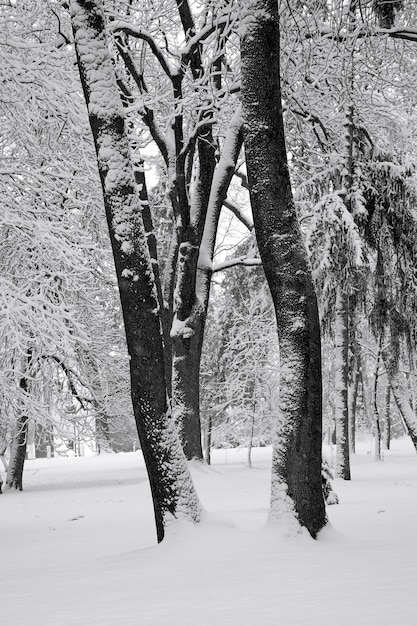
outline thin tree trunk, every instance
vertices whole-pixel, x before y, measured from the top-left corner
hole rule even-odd
[[[388,348],[382,349],[382,357],[386,370],[389,384],[394,398],[401,416],[403,419],[417,453],[417,418],[410,404],[408,397],[408,390],[398,370],[398,364],[391,355],[392,351]]]
[[[362,395],[364,410],[368,427],[371,428],[372,422],[372,404],[369,380],[366,369],[364,359],[360,355],[360,364],[359,371],[362,388]]]
[[[385,403],[385,443],[387,450],[390,450],[391,440],[391,388],[388,383],[386,388]]]
[[[342,292],[341,288],[337,288],[335,311],[335,326],[334,330],[335,338],[335,414],[336,436],[337,451],[336,456],[336,475],[345,480],[351,480],[350,466],[349,445],[349,422],[348,399],[348,296]]]
[[[290,519],[306,528],[314,538],[326,522],[326,518],[321,483],[322,396],[320,329],[316,295],[293,200],[287,162],[281,100],[279,58],[279,27],[278,6],[276,0],[247,0],[241,2],[241,50],[242,98],[246,160],[252,209],[259,250],[275,308],[280,352],[280,392],[274,439],[270,521],[288,525]]]
[[[381,344],[382,340],[380,340],[375,371],[373,391],[373,409],[374,419],[375,441],[375,461],[381,461],[381,426],[379,413],[377,401],[377,395],[379,375],[380,364],[381,356]]]
[[[252,468],[252,456],[253,440],[254,434],[255,416],[255,412],[256,408],[254,406],[253,408],[251,417],[250,430],[248,445],[248,454],[247,452],[248,466]]]
[[[123,107],[118,92],[114,70],[108,51],[102,0],[71,0],[70,6],[78,64],[96,150],[99,170],[123,313],[130,365],[132,400],[136,424],[149,477],[154,507],[158,542],[163,539],[167,523],[176,518],[183,518],[197,523],[201,517],[201,508],[171,415],[168,410],[161,323],[154,277],[141,215],[141,205],[126,131]]]
[[[111,452],[112,450],[112,445],[110,433],[109,423],[109,419],[107,415],[100,412],[98,416],[95,419],[95,431],[97,451],[99,455],[102,451]],[[100,410],[96,404],[96,409]]]
[[[350,454],[356,454],[356,418],[359,382],[359,375],[356,367],[353,374],[353,381],[349,388],[348,396],[350,401],[349,408],[349,444]]]
[[[207,427],[205,445],[205,458],[207,465],[211,465],[211,456],[212,434],[212,416],[211,411],[209,411],[207,423]]]

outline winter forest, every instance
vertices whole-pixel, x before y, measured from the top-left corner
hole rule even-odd
[[[417,4],[409,0],[0,0],[0,494],[0,606],[8,624],[125,624],[201,626],[290,625],[414,625],[413,590],[417,567],[412,560],[417,504]]]

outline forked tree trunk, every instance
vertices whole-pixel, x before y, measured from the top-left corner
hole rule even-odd
[[[141,205],[126,131],[123,107],[119,96],[114,69],[108,50],[102,0],[71,0],[70,6],[78,65],[97,154],[98,167],[103,190],[104,203],[115,264],[124,320],[130,366],[132,401],[138,433],[149,477],[154,507],[158,541],[163,540],[166,524],[173,518],[182,518],[198,522],[201,516],[201,508],[171,415],[168,410],[161,323],[156,288],[141,213]]]
[[[187,458],[202,458],[200,417],[199,410],[199,379],[202,347],[209,299],[213,257],[218,223],[221,209],[234,172],[243,141],[242,132],[241,113],[239,109],[231,120],[219,161],[213,173],[214,155],[211,149],[206,148],[200,156],[200,170],[203,165],[205,172],[196,189],[197,200],[191,215],[199,215],[199,227],[195,226],[195,230],[198,236],[193,247],[193,254],[199,253],[197,267],[192,268],[194,273],[183,271],[179,262],[183,285],[180,280],[177,287],[181,306],[185,300],[180,296],[186,289],[193,290],[190,294],[189,307],[178,306],[173,331],[174,352],[172,365],[173,373],[173,408],[178,426],[180,430],[183,447]],[[204,230],[200,230],[204,222]]]
[[[336,456],[336,476],[347,480],[351,479],[350,467],[349,444],[348,377],[348,299],[341,289],[337,287],[335,310],[335,322],[334,326],[335,344],[335,418],[337,451]]]
[[[280,90],[278,5],[276,0],[241,0],[241,50],[242,98],[246,160],[254,221],[259,250],[275,307],[280,351],[280,391],[274,438],[270,521],[286,526],[290,520],[291,528],[299,528],[297,521],[314,537],[326,523],[325,509],[321,481],[322,411],[321,351],[318,308],[306,252],[299,227],[292,193],[287,163]]]

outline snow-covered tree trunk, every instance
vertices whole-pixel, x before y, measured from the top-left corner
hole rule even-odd
[[[391,390],[393,396],[400,414],[403,419],[417,453],[417,417],[413,410],[409,401],[408,390],[398,367],[398,363],[393,355],[393,350],[387,347],[382,350],[382,357],[386,370],[388,380]]]
[[[336,458],[336,476],[350,481],[349,434],[348,391],[348,308],[347,302],[348,298],[343,292],[341,288],[337,286],[335,309],[335,321],[334,325],[335,347],[335,387],[334,391],[335,403],[335,419],[337,451]]]
[[[14,488],[22,491],[23,473],[27,447],[29,424],[29,418],[25,412],[21,410],[17,418],[15,429],[10,452],[10,456],[6,478],[6,485],[10,488]],[[25,359],[24,370],[19,382],[19,387],[23,394],[27,394],[29,390],[28,379],[28,373],[32,360],[32,350],[29,351]],[[23,402],[21,404],[23,409]]]
[[[374,378],[374,382],[372,396],[373,409],[374,425],[375,447],[375,461],[381,461],[381,438],[382,434],[381,429],[381,423],[378,406],[377,395],[378,389],[379,375],[381,356],[381,341],[380,341]]]
[[[13,439],[10,452],[10,457],[6,479],[6,483],[7,487],[16,489],[22,491],[23,487],[22,484],[24,464],[26,456],[28,425],[28,417],[25,415],[19,415],[16,425],[16,430]]]
[[[195,191],[195,205],[191,207],[194,244],[182,249],[187,252],[187,258],[183,257],[180,247],[179,264],[179,278],[176,290],[176,313],[172,332],[173,338],[173,411],[180,430],[184,450],[187,458],[202,458],[200,417],[199,410],[199,382],[201,355],[209,298],[213,259],[217,229],[221,208],[233,175],[243,140],[242,134],[241,113],[240,108],[231,120],[219,161],[214,171],[215,156],[210,144],[200,146],[199,167]],[[198,263],[195,268],[196,254]]]
[[[317,302],[306,252],[299,227],[290,182],[286,153],[280,89],[278,3],[274,0],[243,0],[241,4],[241,50],[242,98],[246,160],[252,209],[259,250],[275,307],[280,351],[280,392],[274,439],[270,520],[297,529],[301,523],[314,538],[326,522],[321,483],[322,398],[320,329]]]
[[[172,402],[175,421],[179,428],[184,451],[187,458],[203,459],[199,405],[199,381],[201,354],[204,334],[206,311],[199,301],[196,291],[197,266],[200,246],[207,209],[211,184],[215,165],[214,147],[207,136],[206,143],[199,139],[199,158],[192,204],[188,218],[189,222],[183,230],[182,239],[179,249],[177,268],[177,283],[174,295],[174,320],[171,333],[173,350],[172,361]]]
[[[158,541],[163,540],[166,524],[175,517],[199,522],[201,509],[173,421],[168,410],[161,325],[157,294],[141,213],[141,204],[127,137],[123,107],[118,92],[113,65],[108,50],[102,0],[71,0],[70,8],[79,70],[97,154],[97,158],[124,319],[130,365],[132,401],[138,433],[149,477],[154,507]]]
[[[387,450],[390,450],[391,442],[391,388],[389,384],[387,384],[385,395],[385,443]]]
[[[201,355],[204,330],[204,319],[197,319],[192,330],[192,336],[176,333],[176,325],[173,326],[173,340],[172,377],[172,405],[175,422],[179,431],[183,449],[187,459],[203,460],[203,455],[201,439],[200,406],[200,386],[199,382]]]
[[[349,412],[349,448],[351,454],[355,454],[356,450],[356,416],[358,401],[359,379],[359,374],[356,367],[353,373],[353,380],[350,385],[348,390]]]

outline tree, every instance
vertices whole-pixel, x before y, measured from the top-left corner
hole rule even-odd
[[[317,302],[306,252],[299,227],[293,199],[287,161],[281,102],[279,28],[278,6],[276,1],[249,0],[241,5],[241,47],[242,99],[244,122],[244,141],[251,201],[258,246],[276,312],[280,357],[280,393],[274,443],[272,474],[271,519],[283,523],[297,519],[315,538],[326,522],[326,518],[321,485],[321,472],[322,408],[320,331]]]
[[[236,65],[235,28],[236,16],[231,2],[209,3],[201,13],[186,0],[182,0],[170,9],[168,4],[150,3],[147,11],[130,11],[131,5],[122,7],[117,18],[111,13],[110,31],[116,46],[115,64],[120,68],[119,85],[132,106],[137,107],[140,113],[133,121],[135,127],[145,127],[158,148],[164,163],[167,190],[174,218],[174,227],[163,279],[163,319],[165,327],[167,376],[172,376],[172,408],[187,458],[202,458],[199,406],[199,371],[212,268],[211,240],[216,233],[218,216],[241,148],[241,124],[238,110],[233,117],[227,104],[230,100],[236,109],[237,98],[233,89],[234,74],[230,67]],[[230,125],[224,120],[232,117]],[[195,15],[199,17],[199,29]]]
[[[70,7],[79,70],[97,154],[97,159],[123,314],[130,365],[132,400],[137,428],[150,482],[153,500],[158,541],[162,541],[167,523],[174,518],[183,518],[197,522],[201,519],[201,506],[197,497],[168,406],[160,312],[152,266],[142,218],[142,204],[135,178],[122,103],[118,91],[115,72],[108,50],[103,3],[99,0],[71,0]]]
[[[7,483],[21,486],[27,430],[46,433],[50,445],[54,433],[64,438],[70,422],[85,439],[96,440],[96,434],[92,424],[95,413],[106,413],[111,423],[110,432],[124,428],[129,419],[134,423],[131,408],[126,406],[128,373],[126,351],[121,330],[120,305],[115,303],[116,290],[109,262],[109,246],[103,237],[105,218],[98,213],[101,207],[99,179],[94,164],[94,152],[71,48],[67,44],[68,14],[56,3],[38,3],[2,4],[1,57],[2,96],[0,100],[0,142],[2,210],[0,218],[0,350],[1,357],[0,424],[4,446],[12,449]],[[95,377],[90,375],[85,364],[93,361],[96,365],[104,393],[99,393]],[[120,411],[115,411],[115,393]],[[15,455],[23,457],[15,464]]]
[[[309,248],[319,294],[324,331],[335,342],[335,365],[336,432],[338,443],[337,472],[345,478],[350,476],[347,440],[348,420],[353,424],[355,417],[350,410],[355,404],[348,399],[355,386],[351,373],[353,362],[359,364],[357,329],[363,316],[371,319],[369,303],[374,297],[375,245],[368,239],[374,218],[372,204],[368,200],[374,193],[384,195],[382,178],[371,173],[386,168],[395,172],[398,160],[414,161],[415,147],[407,129],[415,124],[414,44],[415,34],[412,27],[415,20],[413,3],[347,2],[342,1],[333,3],[284,3],[282,12],[284,44],[283,86],[292,170],[296,183],[296,197],[307,239],[314,243]],[[371,397],[371,390],[363,388],[364,395]],[[408,195],[413,194],[409,179]],[[396,16],[400,27],[393,26]],[[382,281],[389,280],[387,272]]]

